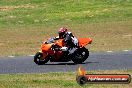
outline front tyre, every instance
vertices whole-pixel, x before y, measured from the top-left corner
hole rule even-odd
[[[43,56],[43,54],[39,52],[37,52],[34,57],[34,62],[39,65],[42,65],[48,62],[49,60],[49,58],[42,58]]]
[[[76,51],[75,52],[73,57],[72,60],[75,64],[80,64],[86,60],[89,56],[89,53],[88,48],[87,50],[84,46],[83,48],[81,48]]]

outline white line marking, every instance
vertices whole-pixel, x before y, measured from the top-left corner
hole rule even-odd
[[[122,51],[126,51],[126,52],[130,50],[124,50]]]
[[[35,56],[33,55],[27,55],[30,56]]]
[[[7,57],[11,57],[11,58],[16,56],[9,56]]]
[[[109,53],[114,52],[112,51],[106,51]]]

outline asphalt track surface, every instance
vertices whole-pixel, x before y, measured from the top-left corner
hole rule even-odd
[[[29,56],[25,56],[21,57],[20,56],[16,57],[0,57],[0,74],[11,73],[39,73],[56,72],[72,72],[76,71],[77,67],[81,65],[86,70],[104,70],[127,69],[132,69],[132,51],[128,51],[130,52],[115,52],[107,53],[109,52],[99,53],[90,53],[90,55],[88,59],[82,64],[76,65],[71,61],[71,62],[62,63],[58,62],[52,62],[54,63],[48,62],[47,64],[43,65],[36,65],[33,61],[33,57]]]

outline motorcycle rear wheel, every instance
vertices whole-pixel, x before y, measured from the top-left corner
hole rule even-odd
[[[76,51],[75,52],[73,56],[72,61],[76,64],[80,64],[84,62],[89,56],[89,53],[88,48],[87,50],[84,46],[83,48],[81,48]]]
[[[39,65],[43,65],[49,61],[49,58],[47,57],[43,59],[42,57],[42,53],[38,52],[37,52],[34,57],[34,62]]]

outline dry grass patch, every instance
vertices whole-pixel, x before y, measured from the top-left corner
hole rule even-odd
[[[130,50],[132,49],[131,44],[132,46],[132,37],[130,36],[132,33],[132,29],[131,31],[132,27],[132,21],[124,21],[119,22],[113,22],[101,23],[86,25],[79,25],[74,29],[77,29],[73,32],[75,32],[77,36],[86,37],[91,37],[93,40],[93,42],[90,47],[90,50],[95,51],[105,51],[110,50],[117,51],[126,49]],[[126,37],[122,37],[125,35],[130,35]],[[80,29],[82,30],[79,30]]]
[[[132,33],[132,28],[131,21],[123,21],[119,22],[113,22],[101,23],[89,24],[77,25],[67,25],[66,27],[70,28],[71,31],[78,37],[90,37],[93,39],[93,43],[89,46],[86,47],[90,49],[90,51],[102,51],[115,50],[113,51],[127,50],[125,49],[131,50],[132,48],[132,37],[128,35],[131,35]],[[6,29],[1,30],[0,35],[1,35],[0,38],[1,39],[0,44],[1,49],[0,54],[0,56],[15,55],[27,55],[36,53],[40,48],[41,42],[52,36],[57,36],[57,31],[60,26],[55,26],[57,27],[47,27],[49,28],[41,27],[26,28],[12,29]],[[123,37],[125,36],[123,35],[127,35],[127,36]]]
[[[32,9],[37,7],[37,5],[25,4],[26,5],[13,6],[0,6],[0,11],[8,11],[20,8],[32,8]]]

